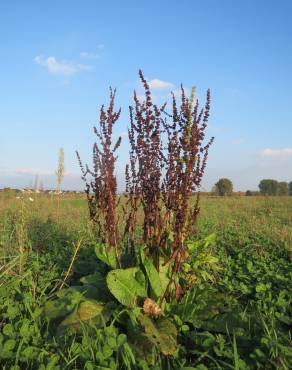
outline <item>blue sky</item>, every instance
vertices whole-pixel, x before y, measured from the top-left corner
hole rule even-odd
[[[104,1],[85,0],[17,1],[1,1],[0,16],[1,65],[0,72],[0,122],[1,130],[0,153],[0,186],[24,187],[33,182],[37,173],[48,189],[56,186],[55,172],[59,148],[64,147],[66,172],[64,188],[81,189],[80,173],[75,155],[77,148],[84,160],[89,162],[94,138],[92,128],[98,121],[99,106],[107,101],[109,84],[117,88],[117,104],[122,107],[123,114],[116,127],[116,134],[124,137],[128,124],[127,114],[133,90],[141,91],[138,79],[138,68],[142,69],[153,87],[153,94],[159,102],[168,99],[170,90],[176,90],[182,82],[187,89],[195,85],[202,104],[206,89],[210,86],[212,94],[212,107],[208,133],[215,136],[215,143],[211,149],[203,186],[207,190],[221,177],[230,177],[236,190],[256,189],[261,178],[274,178],[284,181],[292,181],[292,28],[291,24],[292,4],[291,0],[199,1],[194,0]],[[127,146],[125,142],[121,148],[117,174],[121,183],[127,154]]]

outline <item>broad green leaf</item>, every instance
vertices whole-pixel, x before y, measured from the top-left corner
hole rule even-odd
[[[108,287],[110,291],[115,297],[119,302],[126,306],[131,307],[135,307],[137,297],[147,297],[146,284],[145,278],[141,270],[135,267],[133,268],[123,269],[119,269],[113,270],[109,272],[106,279]]]
[[[163,293],[164,293],[169,283],[170,278],[169,277],[173,262],[172,260],[165,264],[163,258],[161,258],[160,261],[159,273],[159,277],[161,284]]]
[[[143,264],[147,274],[148,280],[149,278],[150,285],[154,293],[156,301],[163,293],[163,290],[159,274],[155,267],[149,258],[145,257]]]
[[[95,251],[97,258],[109,266],[114,269],[117,268],[117,262],[115,250],[112,248],[110,248],[105,245],[101,243],[97,243],[95,247]]]
[[[173,354],[176,350],[177,346],[177,330],[174,324],[169,320],[165,318],[160,319],[154,322],[151,318],[145,315],[142,315],[139,317],[139,321],[145,332],[145,334],[151,343],[153,343],[158,348],[161,353],[165,355],[169,355]]]
[[[85,299],[91,299],[104,301],[108,301],[110,298],[110,293],[108,290],[106,284],[103,288],[90,285],[85,285],[83,286],[73,286],[67,289],[63,289],[57,293],[58,299],[49,301],[45,304],[43,312],[46,317],[50,319],[61,319],[65,317],[73,311],[79,303]]]
[[[78,307],[67,317],[62,321],[59,327],[60,329],[69,327],[73,328],[77,330],[81,329],[82,323],[86,323],[91,322],[98,326],[102,326],[104,322],[108,320],[111,315],[113,306],[112,304],[107,304],[99,303],[95,301],[91,300],[87,300],[80,303]]]
[[[79,306],[76,311],[65,319],[62,323],[62,325],[68,325],[76,323],[76,322],[89,320],[98,315],[102,312],[104,306],[103,304],[88,300],[88,301],[81,302]]]
[[[127,322],[127,336],[128,342],[135,356],[136,361],[139,363],[142,361],[144,365],[143,369],[148,369],[148,365],[155,365],[155,360],[156,356],[159,352],[155,345],[149,339],[145,333],[144,328],[139,325],[138,318],[142,315],[140,314],[135,321],[129,320]]]
[[[140,332],[135,332],[134,334],[130,335],[129,334],[130,345],[135,355],[136,359],[144,361],[149,365],[155,365],[155,357],[156,359],[155,353],[159,352],[154,344],[149,340],[148,336]]]

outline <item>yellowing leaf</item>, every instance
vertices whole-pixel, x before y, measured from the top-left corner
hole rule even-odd
[[[149,317],[145,315],[140,315],[139,320],[140,324],[142,325],[145,331],[145,334],[149,340],[151,342],[157,346],[161,353],[165,355],[169,355],[173,354],[176,350],[177,346],[177,340],[176,342],[177,334],[177,330],[174,324],[170,320],[163,318],[157,320],[156,322]]]
[[[103,324],[103,320],[107,321],[111,314],[111,308],[109,304],[106,305],[95,301],[88,300],[80,303],[78,307],[68,316],[62,321],[59,327],[61,328],[67,327],[71,327],[77,330],[81,328],[81,322],[85,323],[90,321],[99,326]]]

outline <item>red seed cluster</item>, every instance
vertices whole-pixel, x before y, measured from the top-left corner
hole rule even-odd
[[[99,128],[93,127],[98,140],[93,147],[93,170],[90,170],[86,164],[85,169],[77,151],[77,155],[82,173],[82,178],[85,183],[90,216],[97,228],[99,236],[108,246],[113,247],[118,250],[120,246],[120,240],[118,230],[118,215],[117,208],[118,204],[117,193],[117,180],[115,174],[115,163],[117,158],[115,153],[121,143],[121,136],[113,145],[112,141],[113,127],[119,118],[121,112],[120,108],[116,113],[114,109],[115,97],[116,90],[110,90],[110,102],[107,110],[103,105],[100,110]],[[88,181],[87,175],[91,175],[91,180]]]
[[[172,94],[172,114],[169,116],[170,122],[165,121],[164,126],[167,136],[167,148],[165,158],[165,175],[163,179],[162,187],[163,199],[166,210],[166,222],[173,235],[172,255],[171,256],[174,262],[174,272],[178,272],[181,262],[187,258],[187,253],[185,241],[191,237],[199,210],[199,193],[201,181],[205,170],[209,148],[215,138],[204,144],[205,132],[210,110],[210,92],[208,89],[205,108],[200,110],[199,109],[198,99],[193,107],[194,102],[186,97],[183,87],[181,87],[181,100],[179,108],[174,94]]]
[[[166,104],[160,107],[153,103],[149,86],[141,70],[139,74],[145,93],[145,99],[142,103],[134,92],[134,107],[130,107],[130,120],[129,139],[131,148],[130,153],[130,162],[126,169],[126,191],[128,195],[130,208],[126,229],[131,235],[135,229],[136,217],[139,201],[143,209],[143,240],[155,262],[159,253],[159,248],[165,247],[169,234],[173,233],[173,241],[171,258],[176,261],[174,269],[178,270],[181,262],[185,257],[185,240],[190,237],[194,223],[199,212],[199,191],[202,178],[205,170],[209,147],[213,141],[213,137],[207,144],[203,144],[210,110],[210,93],[208,89],[205,108],[200,110],[198,101],[194,102],[194,97],[187,98],[182,86],[179,107],[174,93],[172,96],[172,114],[166,113]]]

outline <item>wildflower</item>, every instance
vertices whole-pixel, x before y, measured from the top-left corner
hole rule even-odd
[[[34,199],[30,197],[28,198],[31,203],[32,201],[33,203]]]
[[[152,300],[153,299],[147,298],[144,302],[143,306],[143,310],[145,314],[155,317],[161,316],[162,312],[161,308],[157,305],[157,303]]]

